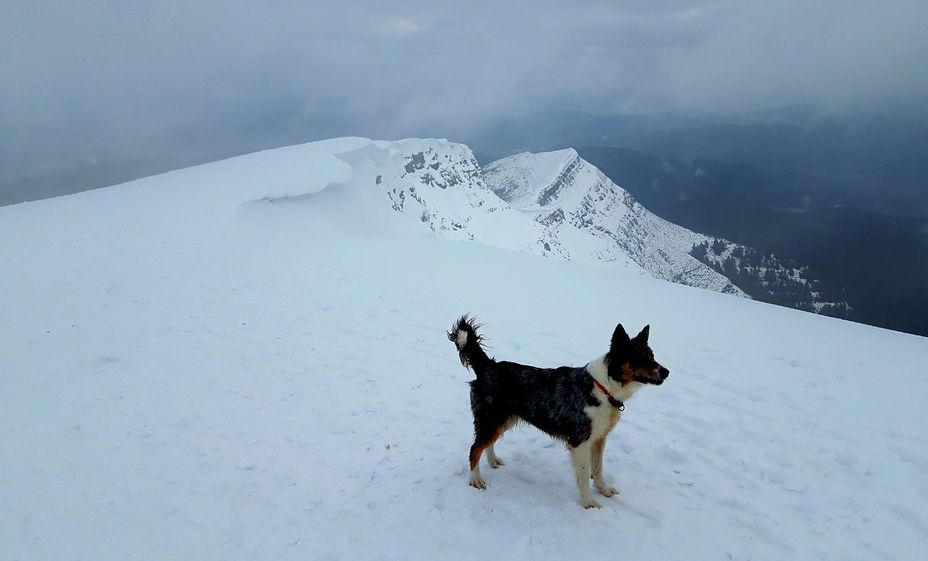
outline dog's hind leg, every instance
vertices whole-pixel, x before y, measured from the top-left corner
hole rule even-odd
[[[504,461],[495,454],[495,441],[491,443],[486,450],[488,462],[491,467],[495,469],[506,464]],[[496,439],[497,442],[503,433],[513,427],[516,423],[516,419],[512,418],[505,423]]]
[[[492,449],[492,445],[502,434],[506,430],[505,422],[495,422],[475,421],[475,440],[470,450],[469,461],[470,459],[470,470],[469,485],[479,489],[486,489],[486,483],[481,476],[479,469],[479,464],[481,456],[488,447],[491,451],[488,454],[488,458],[494,459],[498,461]]]
[[[488,445],[487,440],[478,436],[471,448],[469,456],[470,466],[469,485],[478,489],[486,489],[486,483],[480,474],[479,465],[480,458],[484,450]]]
[[[502,460],[496,455],[494,445],[492,444],[486,449],[488,462],[493,469],[500,467],[506,464]]]
[[[592,477],[594,485],[599,492],[606,497],[610,497],[619,493],[619,490],[606,484],[603,474],[603,460],[605,441],[605,437],[591,443],[592,468]]]
[[[591,442],[588,440],[575,447],[569,447],[572,463],[575,473],[577,487],[580,494],[580,499],[581,505],[585,508],[599,508],[602,506],[591,497],[589,482],[591,474],[592,452]]]

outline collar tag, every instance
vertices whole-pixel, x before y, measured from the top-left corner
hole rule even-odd
[[[620,411],[624,411],[625,407],[624,403],[614,398],[606,388],[606,387],[594,378],[594,383],[607,397],[610,404],[615,407]]]

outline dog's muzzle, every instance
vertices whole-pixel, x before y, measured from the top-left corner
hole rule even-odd
[[[648,382],[657,385],[661,385],[666,379],[669,375],[669,371],[666,367],[661,366],[652,376]]]

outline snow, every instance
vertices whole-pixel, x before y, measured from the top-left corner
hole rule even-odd
[[[653,214],[636,201],[632,195],[614,183],[593,165],[580,158],[574,149],[553,152],[516,154],[489,164],[484,172],[486,182],[497,195],[525,213],[532,214],[544,225],[550,244],[562,249],[559,255],[575,260],[613,261],[623,259],[630,260],[656,278],[746,297],[745,293],[727,278],[690,255],[693,246],[711,238],[669,222]],[[602,246],[593,248],[574,245],[576,240],[585,238],[600,241]]]
[[[518,207],[524,209],[537,208],[547,206],[539,201],[546,190],[551,190],[550,197],[556,200],[558,193],[552,188],[562,176],[569,175],[579,160],[579,156],[573,148],[555,151],[539,153],[520,153],[494,162],[488,165],[485,171],[488,181],[495,185],[494,189],[500,197]]]
[[[358,166],[345,153],[404,151],[401,146],[358,139],[338,139],[249,155],[82,194],[0,208],[0,357],[0,559],[146,560],[331,559],[554,559],[616,556],[626,559],[920,559],[928,542],[928,456],[923,417],[928,350],[925,339],[660,281],[621,266],[566,261],[446,237],[391,209],[365,174],[378,171],[375,157]],[[606,480],[623,491],[596,511],[581,510],[566,451],[530,426],[510,431],[496,447],[506,466],[483,470],[487,491],[467,487],[467,454],[472,435],[466,372],[444,332],[463,311],[478,315],[496,357],[539,365],[582,364],[604,353],[616,321],[635,331],[649,323],[656,358],[672,370],[664,386],[640,390],[606,444]]]

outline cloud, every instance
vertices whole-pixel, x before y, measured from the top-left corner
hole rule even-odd
[[[241,144],[263,135],[298,140],[328,134],[358,134],[380,137],[432,134],[454,137],[478,130],[506,117],[560,108],[605,112],[674,109],[739,110],[790,103],[875,104],[924,96],[928,90],[926,11],[921,3],[893,0],[869,3],[784,1],[708,2],[677,0],[581,3],[552,0],[459,3],[438,1],[354,2],[246,2],[239,0],[136,2],[89,0],[79,3],[38,1],[2,3],[0,21],[0,174],[22,172],[46,161],[78,161],[89,153],[106,160],[222,143]]]
[[[399,36],[413,35],[421,31],[422,27],[414,21],[403,18],[394,17],[386,19],[385,26],[386,30],[390,33]]]

